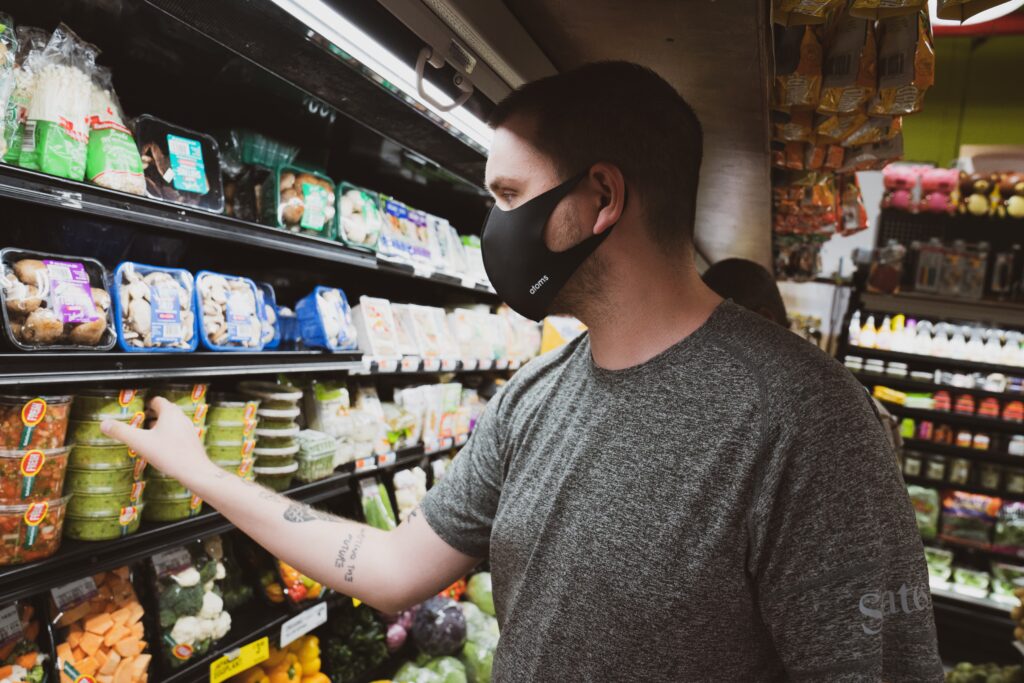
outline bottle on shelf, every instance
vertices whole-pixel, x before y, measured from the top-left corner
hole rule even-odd
[[[931,238],[927,244],[921,246],[918,261],[914,287],[915,291],[935,293],[939,290],[939,276],[944,260],[944,248],[939,238]]]
[[[997,252],[994,257],[989,289],[993,296],[1000,300],[1007,300],[1011,295],[1014,283],[1013,278],[1015,271],[1015,259],[1019,254],[1021,245],[1014,245],[1016,250]]]
[[[850,346],[860,346],[861,320],[859,309],[852,314],[848,329],[848,342]]]
[[[991,328],[985,331],[986,339],[983,355],[980,361],[996,364],[1002,363],[1003,359],[1003,347],[1001,341],[1003,331]]]
[[[955,326],[949,344],[949,357],[959,360],[963,360],[967,359],[967,342],[964,330],[968,328]]]
[[[892,332],[892,321],[887,314],[883,319],[881,324],[877,330],[875,342],[875,347],[881,350],[891,350]]]
[[[949,325],[945,323],[940,323],[935,326],[931,346],[930,355],[940,357],[951,358],[950,341],[948,334]]]
[[[877,334],[875,325],[874,316],[869,315],[861,329],[859,339],[860,340],[859,345],[864,348],[876,348],[876,336]]]
[[[922,320],[917,322],[915,335],[912,352],[920,355],[933,355],[934,336],[933,336],[934,326],[928,320]]]
[[[966,357],[968,361],[979,362],[983,361],[986,355],[985,341],[983,339],[983,330],[979,327],[975,327],[970,330],[970,337],[966,345]]]

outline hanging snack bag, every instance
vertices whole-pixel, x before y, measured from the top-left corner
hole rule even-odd
[[[361,504],[366,523],[375,528],[388,531],[397,527],[397,521],[387,491],[383,484],[378,481],[376,477],[370,477],[359,480]]]
[[[4,13],[0,13],[0,111],[5,111],[9,100],[15,86],[16,62],[18,51],[17,33],[11,17]],[[0,120],[0,157],[7,153],[6,140],[4,133],[4,127],[6,123],[6,118]]]
[[[86,163],[86,178],[95,185],[141,196],[145,195],[146,186],[140,154],[130,131],[125,125],[122,110],[113,89],[111,71],[104,67],[94,69],[89,120],[90,129]]]
[[[86,678],[98,681],[113,680],[131,683],[146,681],[151,660],[142,620],[145,613],[132,586],[130,568],[122,567],[55,588],[51,592],[51,606],[54,617],[57,667],[63,681],[80,681]]]
[[[336,195],[334,183],[327,177],[317,172],[295,166],[283,166],[275,169],[270,179],[262,184],[264,220],[266,224],[296,232],[334,240],[335,236]]]
[[[41,28],[19,26],[16,30],[18,49],[15,60],[14,79],[14,86],[6,104],[2,126],[3,140],[0,146],[5,150],[2,158],[5,163],[17,164],[20,157],[25,125],[27,121],[28,106],[34,89],[35,77],[41,55],[49,41],[50,34]]]
[[[303,343],[307,348],[318,348],[336,352],[345,351],[354,351],[358,349],[357,333],[353,321],[353,315],[344,292],[340,289],[318,286],[314,291],[299,301],[296,307],[300,335]]]
[[[122,350],[130,352],[185,352],[197,349],[194,279],[188,271],[182,269],[158,267],[131,262],[123,262],[115,269],[113,287],[118,339]]]
[[[842,143],[844,147],[858,147],[891,139],[902,132],[902,117],[898,116],[893,117],[887,116],[871,116],[846,137]]]
[[[870,107],[869,113],[876,116],[913,114],[921,110],[925,92],[934,84],[935,64],[935,55],[931,29],[927,10],[912,14],[879,20],[878,89]]]
[[[850,12],[852,16],[868,19],[884,19],[893,17],[911,15],[927,9],[927,0],[854,0]]]
[[[782,142],[814,142],[814,112],[809,109],[799,109],[791,112],[772,111],[771,116],[773,123],[773,139]]]
[[[840,16],[831,35],[824,61],[821,95],[817,111],[824,114],[849,113],[862,110],[874,94],[877,76],[876,67],[877,52],[873,22],[851,16],[844,11]]]
[[[993,527],[1003,502],[1000,498],[952,490],[943,500],[941,535],[945,537],[987,547],[991,543]]]
[[[809,26],[797,26],[784,29],[781,40],[776,44],[776,69],[773,107],[787,111],[794,107],[812,108],[817,106],[820,94],[822,71],[822,47],[816,30]]]
[[[8,338],[14,346],[22,350],[109,350],[116,342],[111,298],[105,287],[107,272],[99,261],[82,257],[60,256],[4,248],[0,253],[2,268],[0,283]]]
[[[142,115],[135,118],[132,125],[143,165],[147,196],[216,213],[224,212],[224,199],[221,173],[219,148],[213,137],[172,124],[150,115]]]
[[[869,225],[867,212],[857,178],[856,174],[841,174],[836,177],[840,199],[840,222],[838,226],[838,232],[845,237],[865,230]]]
[[[203,346],[210,351],[258,351],[262,349],[262,322],[257,308],[258,298],[257,289],[253,281],[247,278],[220,274],[201,270],[196,277],[196,307],[202,314],[202,324],[199,337]]]
[[[48,668],[49,655],[42,652],[38,641],[40,634],[40,623],[35,614],[35,609],[31,603],[25,600],[12,603],[0,609],[0,669],[8,672],[0,680],[19,681],[26,683],[46,683]]]
[[[53,33],[48,44],[41,54],[27,112],[27,117],[18,164],[24,168],[79,181],[85,177],[89,128],[88,124],[93,84],[92,79],[98,49],[84,42],[62,23]]]
[[[377,193],[358,187],[343,181],[339,187],[337,213],[338,221],[337,238],[350,247],[375,252],[381,231],[383,221],[380,204],[380,199]]]

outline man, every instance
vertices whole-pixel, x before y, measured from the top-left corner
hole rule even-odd
[[[702,276],[704,283],[719,295],[784,327],[789,327],[789,319],[784,302],[775,279],[767,269],[753,261],[739,258],[730,258],[712,264]],[[894,454],[898,454],[903,444],[897,421],[881,402],[872,397],[870,401]]]
[[[418,603],[489,558],[502,636],[493,672],[497,681],[610,681],[941,680],[925,565],[913,513],[881,431],[860,388],[839,364],[779,327],[722,300],[703,284],[693,265],[692,237],[702,140],[699,122],[681,96],[651,71],[628,63],[601,63],[526,85],[498,106],[491,119],[496,131],[485,175],[496,202],[483,233],[485,264],[499,294],[519,311],[536,318],[548,312],[573,313],[587,324],[590,332],[522,369],[492,401],[446,478],[400,528],[386,533],[310,509],[211,466],[184,415],[164,400],[152,404],[159,419],[150,432],[106,422],[104,430],[128,443],[159,469],[183,482],[271,552],[311,576],[388,613]]]

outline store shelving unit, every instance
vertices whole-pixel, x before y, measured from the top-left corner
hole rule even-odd
[[[1007,392],[997,392],[976,388],[966,388],[932,382],[927,382],[900,377],[894,377],[882,374],[855,372],[851,373],[863,384],[869,388],[879,385],[907,392],[925,392],[932,393],[943,390],[953,395],[968,394],[980,399],[991,397],[1003,400],[1024,400],[1024,394]],[[1024,367],[1019,371],[1024,373]],[[867,357],[875,357],[873,354]]]
[[[918,439],[904,439],[904,450],[966,459],[979,463],[992,463],[1011,466],[1024,467],[1024,456],[1017,456],[1006,453],[960,447],[954,445],[940,444],[930,441]],[[939,482],[933,482],[933,485],[952,487],[957,485]]]

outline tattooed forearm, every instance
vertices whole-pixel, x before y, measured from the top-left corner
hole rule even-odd
[[[420,507],[416,507],[407,517],[406,522],[412,522],[415,518],[419,516],[420,512]]]
[[[359,552],[365,539],[366,529],[362,528],[355,535],[351,533],[347,534],[339,550],[335,560],[335,567],[344,570],[343,579],[351,584],[354,580],[355,563],[358,557]]]
[[[286,521],[294,523],[301,523],[318,520],[328,522],[336,522],[340,520],[337,517],[314,509],[308,506],[295,503],[290,503],[283,513],[283,517]]]

